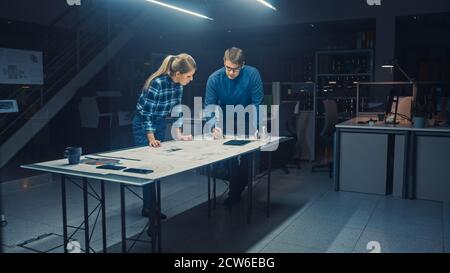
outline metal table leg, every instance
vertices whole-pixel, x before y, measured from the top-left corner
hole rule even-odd
[[[248,204],[247,219],[247,223],[250,223],[252,212],[252,196],[253,186],[254,172],[254,168],[255,154],[254,152],[250,154],[250,166],[248,190]]]
[[[90,253],[89,225],[89,216],[88,203],[88,199],[87,178],[83,178],[83,193],[84,219],[85,247],[85,251],[86,253]]]
[[[216,179],[217,178],[213,177],[213,209],[215,212],[216,208]]]
[[[209,163],[207,166],[207,172],[208,188],[208,217],[212,216],[211,215],[211,196],[210,198],[211,192],[211,173],[210,168],[211,170]]]
[[[266,216],[269,217],[270,217],[270,205],[271,181],[271,161],[272,153],[270,150],[268,153],[268,173],[267,190],[267,207]]]
[[[125,196],[124,187],[125,187],[121,182],[120,187],[120,194],[121,214],[121,226],[122,246],[122,253],[126,253],[127,251],[126,232],[126,227],[125,208]]]
[[[106,213],[105,194],[105,188],[104,181],[102,180],[100,181],[101,185],[101,201],[102,219],[102,227],[103,253],[107,253],[107,248],[106,229]]]
[[[157,203],[156,202],[157,218],[156,216],[157,228],[158,248],[158,252],[161,252],[162,250],[162,234],[161,215],[161,199],[160,184],[160,180],[158,180],[156,185]]]
[[[66,188],[65,175],[61,175],[61,182],[62,202],[62,210],[63,216],[62,214],[63,222],[63,238],[64,246],[63,244],[64,249],[64,253],[68,253],[67,247],[68,241],[67,221],[67,211],[66,192]]]
[[[152,187],[150,192],[152,193],[152,196],[150,196],[150,202],[154,202],[153,203],[151,207],[150,216],[149,220],[150,222],[149,228],[150,227],[151,244],[152,248],[152,252],[155,252],[156,250],[157,235],[156,228],[157,217],[161,217],[157,214],[158,207],[157,209],[156,190],[155,186],[156,182],[154,182],[149,185],[149,187]]]

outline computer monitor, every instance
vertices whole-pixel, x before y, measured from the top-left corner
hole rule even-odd
[[[410,121],[411,119],[411,112],[413,97],[411,96],[402,96],[402,97],[395,95],[390,94],[388,98],[387,108],[386,113],[386,123],[394,123],[394,124],[398,123],[397,121],[401,120],[401,119]]]
[[[402,97],[413,96],[413,85],[410,83],[404,83],[400,82],[396,83],[388,83],[375,82],[371,83],[359,83],[358,85],[357,92],[358,102],[356,106],[357,108],[357,116],[384,114],[387,116],[392,112],[392,108],[393,102],[397,97]]]
[[[404,119],[410,120],[411,118],[411,112],[413,97],[411,96],[407,96],[405,97],[399,97],[398,105],[397,110],[397,116]],[[393,109],[391,109],[392,111],[393,113]]]

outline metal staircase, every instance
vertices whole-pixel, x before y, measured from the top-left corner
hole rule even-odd
[[[12,92],[9,99],[16,99],[20,104],[18,114],[6,115],[0,119],[0,169],[48,123],[74,96],[79,88],[88,83],[115,55],[135,34],[145,23],[146,17],[140,9],[131,5],[124,9],[115,9],[113,13],[109,8],[107,0],[86,1],[82,3],[91,3],[82,11],[66,12],[56,19],[52,24],[56,26],[62,26],[73,33],[73,39],[62,48],[57,50],[59,54],[46,62],[44,56],[44,86],[35,86],[25,90],[20,88]],[[52,50],[51,41],[48,50]]]

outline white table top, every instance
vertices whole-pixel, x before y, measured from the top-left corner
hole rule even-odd
[[[171,141],[163,142],[161,147],[157,148],[151,148],[148,146],[95,154],[89,155],[81,155],[81,164],[69,165],[67,158],[51,161],[43,162],[20,166],[24,168],[49,172],[103,180],[141,186],[165,177],[193,169],[258,150],[265,150],[289,139],[285,137],[271,137],[270,140],[253,140],[252,142],[242,146],[222,145],[231,138],[216,140]],[[82,163],[86,156],[90,158],[98,158],[102,157],[121,158],[118,165],[130,168],[152,169],[154,172],[147,174],[128,173],[121,170],[116,170],[96,169],[97,165]]]

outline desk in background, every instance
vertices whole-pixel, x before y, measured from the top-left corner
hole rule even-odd
[[[372,125],[359,123],[370,119],[365,117],[352,119],[336,125],[335,150],[335,186],[336,190],[350,191],[374,194],[392,195],[404,198],[432,200],[437,201],[450,201],[450,127],[413,128],[410,124],[403,124],[391,125],[378,122]]]

